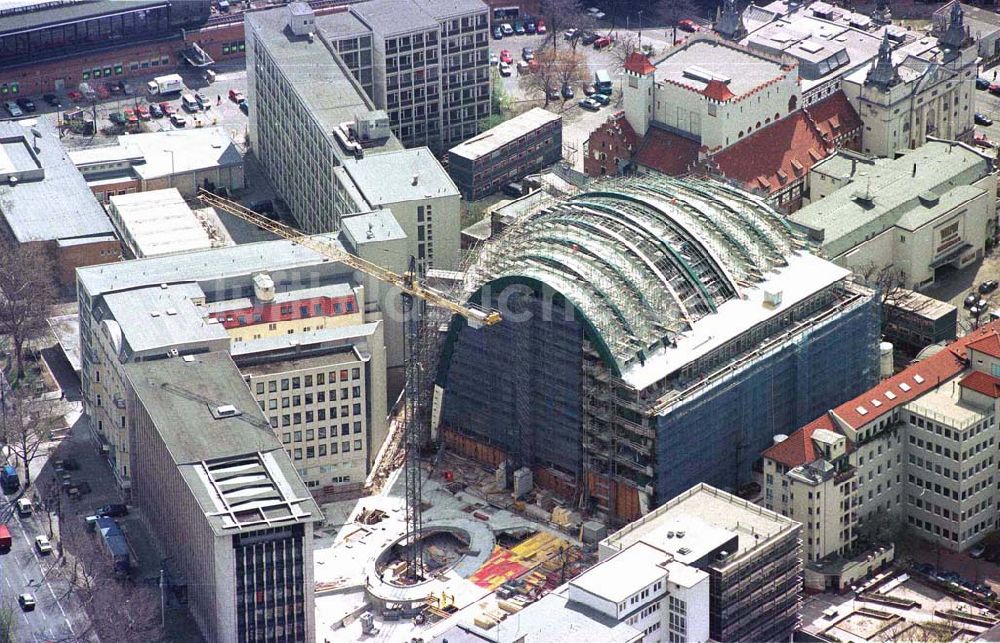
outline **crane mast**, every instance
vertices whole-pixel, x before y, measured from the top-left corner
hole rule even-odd
[[[500,312],[456,300],[447,294],[430,287],[419,278],[414,257],[410,257],[407,272],[400,274],[349,253],[338,245],[319,237],[310,236],[292,227],[271,219],[240,204],[200,188],[198,198],[205,204],[226,212],[258,227],[385,283],[400,288],[404,318],[404,368],[405,374],[404,397],[404,471],[406,524],[409,547],[405,549],[407,576],[412,580],[420,579],[422,566],[422,549],[420,541],[422,530],[422,480],[420,468],[420,451],[427,414],[421,403],[420,387],[423,379],[419,357],[421,353],[421,309],[424,303],[442,308],[453,314],[462,316],[474,328],[491,326],[501,321]]]

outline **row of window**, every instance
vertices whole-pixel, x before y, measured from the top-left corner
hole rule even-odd
[[[245,52],[245,41],[233,41],[235,42],[224,43],[222,46],[222,52],[224,55],[231,54],[236,54]]]
[[[327,427],[319,427],[316,429],[307,429],[304,433],[305,440],[308,442],[317,439],[322,440],[327,438]],[[340,432],[340,436],[348,436],[353,428],[353,433],[358,434],[362,432],[361,421],[354,422],[352,427],[346,423],[341,425]],[[288,444],[293,441],[300,442],[303,440],[303,431],[299,431],[287,432],[283,433],[282,443]],[[329,430],[330,432],[330,437],[337,437],[337,426],[331,426]]]
[[[284,391],[306,387],[325,385],[328,380],[331,385],[339,381],[343,382],[360,379],[361,373],[360,368],[353,368],[349,370],[343,369],[327,373],[318,373],[313,375],[298,376],[280,379],[280,390]],[[267,383],[267,391],[272,393],[278,391],[278,380],[272,380]],[[264,394],[264,382],[257,382],[256,387],[256,394]]]
[[[313,411],[299,412],[281,415],[280,422],[280,426],[284,427],[317,421],[325,421],[325,409],[321,409],[314,415]],[[350,409],[351,413],[348,412],[348,405],[340,406],[340,418],[349,418],[352,412],[355,416],[361,415],[362,411],[361,403],[351,405]],[[278,416],[270,416],[269,421],[272,428],[277,428],[279,420]],[[337,418],[334,407],[330,407],[331,419]],[[322,412],[323,417],[320,417],[320,412]]]
[[[327,391],[321,391],[314,393],[307,393],[300,395],[285,396],[280,398],[281,408],[295,407],[304,405],[308,406],[314,404],[314,398],[316,403],[325,403]],[[345,387],[340,388],[340,399],[344,400],[348,399],[350,393],[351,398],[361,398],[361,386],[354,386],[349,388]],[[272,410],[277,408],[278,402],[278,397],[267,399],[268,408]],[[336,393],[336,389],[329,389],[330,401],[333,402],[337,399]],[[259,400],[262,410],[264,407],[264,400]],[[337,417],[334,413],[332,417]]]
[[[993,446],[995,442],[995,437],[991,437],[978,443],[973,447],[965,451],[960,452],[929,441],[926,442],[922,439],[911,435],[909,438],[910,444],[928,451],[956,461],[957,462],[963,461],[969,457],[974,455],[989,447]]]
[[[327,445],[322,444],[317,447],[306,447],[304,451],[306,460],[317,457],[323,457],[327,455]],[[297,461],[303,459],[303,448],[294,448],[296,449],[286,450],[290,458]],[[339,443],[339,453],[350,453],[352,443],[349,439]],[[361,451],[363,448],[361,440],[353,440],[353,451]],[[338,454],[338,443],[332,442],[329,446],[329,454]]]

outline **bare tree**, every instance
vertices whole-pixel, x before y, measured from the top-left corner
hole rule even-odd
[[[622,32],[617,39],[611,53],[614,59],[616,71],[624,69],[625,64],[632,54],[640,51],[640,45],[638,37],[630,32]]]
[[[24,372],[23,350],[26,343],[44,329],[51,305],[55,298],[54,276],[52,257],[43,247],[32,244],[19,244],[3,239],[0,243],[0,333],[9,336],[15,355],[14,378],[20,377]]]
[[[892,265],[880,266],[870,262],[867,266],[855,271],[857,277],[867,286],[876,290],[878,300],[881,305],[881,331],[883,335],[897,320],[904,309],[913,313],[917,314],[933,305],[934,300],[923,297],[906,287],[907,281],[905,273],[901,270]]]
[[[575,0],[539,0],[540,15],[545,21],[548,33],[543,47],[551,42],[553,51],[557,50],[558,43],[562,37],[562,32],[570,27],[574,15],[579,14],[579,6]]]
[[[541,93],[544,97],[546,108],[549,104],[551,97],[559,86],[559,71],[557,65],[558,57],[564,52],[546,51],[536,53],[535,58],[536,65],[532,65],[534,70],[529,73],[523,73],[519,76],[518,83],[527,94],[536,94]]]
[[[31,487],[30,465],[43,443],[49,440],[60,419],[53,402],[31,397],[27,388],[20,388],[7,395],[4,402],[6,406],[0,420],[0,436],[6,444],[10,455],[16,466],[20,465],[23,469],[24,487]]]
[[[572,51],[561,52],[556,65],[557,73],[557,77],[560,82],[560,88],[565,87],[578,87],[585,84],[590,80],[589,73],[589,69],[586,56],[580,52]]]

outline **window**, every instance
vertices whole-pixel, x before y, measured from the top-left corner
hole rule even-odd
[[[343,453],[351,452],[350,451],[350,441],[342,441],[341,444],[341,449]]]
[[[355,440],[354,443],[354,449],[357,450],[361,450],[362,448],[362,444],[361,440]]]
[[[264,392],[264,383],[259,381],[256,385],[256,390],[257,394],[263,394]]]
[[[298,448],[294,450],[294,459],[297,460],[301,460],[302,458],[302,449]]]
[[[361,422],[356,420],[353,424],[353,429],[354,433],[360,433],[361,431]]]

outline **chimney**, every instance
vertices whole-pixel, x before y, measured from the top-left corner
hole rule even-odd
[[[417,186],[419,182],[419,174],[415,173],[412,177],[412,183],[410,183],[414,186]]]
[[[851,162],[851,171],[850,175],[853,177],[855,175],[856,171],[856,159],[852,157]]]
[[[915,162],[912,167],[912,172],[911,176],[914,177],[916,176],[917,166],[917,165]]]

